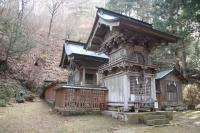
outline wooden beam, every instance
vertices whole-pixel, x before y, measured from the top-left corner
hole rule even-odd
[[[85,85],[85,68],[83,66],[83,70],[82,79],[82,85]]]

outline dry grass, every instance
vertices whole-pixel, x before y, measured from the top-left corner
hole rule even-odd
[[[78,132],[82,133],[95,132],[100,132],[104,133],[107,132],[111,132],[113,131],[123,124],[118,121],[113,119],[109,117],[105,117],[100,115],[90,115],[76,116],[64,117],[53,112],[52,111],[45,102],[35,102],[31,103],[27,102],[28,103],[20,104],[14,104],[14,107],[12,107],[0,108],[0,132],[3,133],[53,133],[57,132],[62,133],[74,133]]]
[[[179,112],[175,114],[175,117],[173,122],[177,123],[184,126],[185,125],[190,125],[200,127],[200,111],[194,111],[188,110],[190,111]]]
[[[92,115],[72,116],[64,117],[53,112],[52,111],[44,101],[37,102],[29,103],[29,102],[22,104],[15,104],[11,107],[0,108],[0,133],[170,133],[168,132],[175,133],[200,133],[200,126],[198,122],[200,123],[200,111],[188,111],[180,113],[176,113],[173,121],[172,122],[176,126],[154,127],[150,127],[143,125],[136,125],[126,124],[118,121],[109,117],[98,115]]]

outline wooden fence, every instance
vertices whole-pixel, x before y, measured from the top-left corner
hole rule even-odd
[[[106,91],[104,90],[98,90],[76,89],[66,89],[65,92],[65,100],[64,104],[65,108],[65,111],[96,111],[105,110],[106,108]]]
[[[56,91],[56,96],[55,107],[60,110],[68,112],[85,112],[100,111],[104,110],[107,108],[107,104],[106,100],[107,90],[103,89],[94,89],[72,88],[61,88]]]

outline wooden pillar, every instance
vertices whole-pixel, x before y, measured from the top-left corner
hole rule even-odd
[[[123,78],[123,83],[124,97],[124,111],[128,111],[128,104],[130,93],[130,84],[129,86],[130,82],[128,82],[129,80],[127,75],[124,75]]]
[[[96,84],[99,85],[99,73],[97,71],[96,76]]]
[[[144,90],[144,100],[142,97],[142,93],[141,96],[141,103],[143,100],[146,101],[146,81],[145,72],[145,68],[141,68],[143,69],[142,72],[142,82],[141,80],[142,84],[142,88],[140,89]]]
[[[85,67],[83,67],[83,72],[82,77],[83,75],[82,80],[82,85],[85,85]]]
[[[156,88],[155,81],[156,83],[155,79],[155,76],[151,78],[151,96],[155,102],[157,100],[156,95]]]

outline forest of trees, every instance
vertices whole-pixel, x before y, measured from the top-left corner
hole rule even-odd
[[[46,59],[52,56],[47,54],[53,50],[57,50],[55,54],[60,55],[57,51],[60,51],[64,39],[68,39],[82,41],[86,41],[90,29],[92,25],[95,14],[95,5],[106,5],[99,0],[76,0],[72,1],[68,0],[0,0],[0,65],[1,75],[7,72],[6,77],[10,74],[13,79],[12,73],[15,73],[14,79],[27,80],[34,80],[38,78],[34,76],[42,69],[35,68],[33,64],[38,64],[38,62],[48,62],[48,60],[53,61],[47,65],[53,64],[58,67],[59,65],[59,56],[55,59]],[[49,78],[45,75],[39,77]],[[47,68],[53,70],[53,65],[52,68]],[[45,74],[47,72],[40,72]],[[56,65],[54,61],[57,63]]]
[[[95,6],[101,7],[138,19],[152,24],[155,29],[172,34],[178,37],[178,41],[176,44],[158,48],[152,54],[156,61],[161,61],[160,63],[166,67],[175,66],[180,69],[184,76],[189,78],[193,81],[200,83],[200,38],[199,40],[200,32],[200,0],[178,0],[174,1],[170,0],[96,0],[72,0],[74,1],[66,0],[0,0],[0,74],[4,76],[6,71],[7,74],[20,73],[20,74],[14,77],[20,79],[22,74],[23,80],[33,80],[46,76],[40,76],[36,77],[38,73],[48,73],[40,68],[33,68],[36,63],[38,66],[38,61],[43,62],[49,62],[49,64],[45,66],[50,66],[53,64],[58,67],[59,57],[62,47],[63,39],[71,39],[77,41],[86,42],[87,39],[92,27],[95,16],[96,10]],[[58,49],[58,58],[47,59],[51,57],[49,53],[52,54],[52,50]],[[47,68],[55,71],[55,67],[53,65],[52,68]],[[12,69],[16,66],[20,66],[19,69]],[[30,67],[26,72],[25,66]],[[20,65],[18,65],[14,62],[20,62]],[[39,67],[45,67],[43,65]]]

